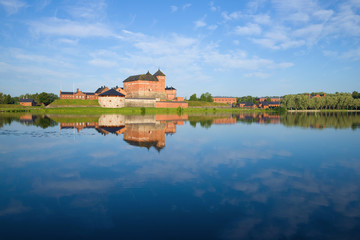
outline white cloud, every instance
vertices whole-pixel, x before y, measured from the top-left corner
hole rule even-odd
[[[295,22],[299,22],[303,23],[304,22],[308,22],[310,19],[308,15],[308,14],[301,12],[298,12],[291,14],[287,17],[287,21],[288,20]]]
[[[250,23],[245,26],[237,26],[235,29],[234,33],[238,35],[257,35],[261,34],[261,29],[259,25]]]
[[[75,3],[75,4],[71,6],[66,8],[66,10],[72,17],[76,19],[78,18],[83,19],[92,20],[96,19],[97,21],[102,18],[106,17],[106,9],[107,5],[104,0],[98,0],[94,1],[88,0],[89,1]]]
[[[322,33],[323,29],[323,25],[321,24],[312,24],[314,25],[309,25],[305,27],[294,31],[293,36],[302,39],[307,42],[307,45],[311,46],[315,44],[320,40]]]
[[[61,38],[57,40],[59,41],[58,42],[67,44],[72,45],[77,45],[78,43],[78,39],[77,39]]]
[[[359,48],[350,50],[350,51],[345,52],[342,56],[344,58],[355,60],[359,60],[360,58],[360,46]]]
[[[178,7],[173,5],[171,6],[170,7],[172,13],[177,11],[178,9]]]
[[[265,73],[259,72],[252,72],[254,73],[249,73],[244,75],[244,77],[249,78],[259,78],[264,79],[269,77],[270,75]]]
[[[221,13],[221,14],[225,21],[235,20],[239,19],[242,15],[241,12],[237,11],[236,12],[228,13],[225,11]]]
[[[0,0],[0,3],[5,9],[8,14],[11,15],[16,13],[22,8],[28,7],[28,5],[24,2],[17,0]]]
[[[210,6],[210,10],[213,11],[217,11],[218,9],[218,7],[216,7],[213,1],[210,1],[209,6]]]
[[[79,37],[83,38],[90,37],[117,37],[107,26],[100,23],[95,23],[93,24],[73,21],[65,19],[53,18],[48,18],[50,19],[45,19],[41,21],[35,21],[29,23],[31,31],[36,34],[54,35]]]
[[[253,15],[254,22],[260,24],[266,25],[271,23],[271,19],[269,15],[264,15],[260,14],[258,15]]]
[[[210,30],[216,30],[218,27],[218,25],[209,25],[208,28]]]
[[[315,12],[314,11],[313,16],[320,20],[325,21],[327,21],[334,13],[334,11],[332,10],[319,10]]]
[[[107,60],[103,59],[101,59],[95,58],[97,59],[93,59],[89,61],[89,64],[93,65],[93,66],[109,68],[117,66],[117,62]]]
[[[183,5],[182,9],[185,10],[190,7],[191,7],[192,4],[188,3],[187,3]]]
[[[205,21],[205,17],[203,18],[198,20],[194,22],[195,26],[195,28],[199,28],[207,26],[206,22]]]

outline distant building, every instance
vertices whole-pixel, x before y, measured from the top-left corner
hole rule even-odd
[[[20,105],[27,106],[36,106],[36,101],[35,103],[34,99],[20,99],[19,101]]]
[[[215,96],[217,97],[213,97],[213,101],[216,103],[218,103],[233,104],[237,102],[237,101],[236,97],[223,97]]]
[[[263,108],[264,109],[279,107],[281,106],[281,102],[265,102],[267,101],[259,103],[259,107]]]
[[[241,102],[237,104],[237,107],[242,108],[253,108],[253,109],[257,108],[257,105],[251,102]]]
[[[324,97],[327,95],[324,93],[322,94],[309,94],[310,99],[311,98],[315,98],[313,97],[318,98]]]
[[[96,100],[98,96],[99,95],[94,93],[88,92],[83,92],[78,89],[77,90],[76,92],[64,92],[60,91],[60,99],[72,99],[89,100]]]
[[[270,99],[270,102],[279,102],[281,101],[281,97],[260,97],[261,98],[256,99],[257,101],[261,103],[261,102],[265,102],[269,99],[268,98]]]

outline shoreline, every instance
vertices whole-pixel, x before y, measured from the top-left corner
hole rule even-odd
[[[360,110],[354,110],[338,109],[333,109],[329,110],[327,109],[325,110],[286,110],[286,112],[290,112],[290,113],[294,112],[298,113],[305,112],[311,112],[315,113],[320,112],[360,112]]]
[[[149,114],[175,114],[198,113],[236,113],[240,112],[263,113],[274,113],[279,112],[275,110],[261,109],[247,109],[235,108],[203,107],[175,108],[100,108],[102,107],[76,106],[67,107],[61,106],[57,107],[49,107],[29,108],[24,107],[6,108],[0,108],[0,113],[23,113],[46,114],[90,114],[108,114],[115,113],[129,115],[136,114],[134,115]]]

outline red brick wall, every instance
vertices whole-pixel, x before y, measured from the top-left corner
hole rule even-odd
[[[170,100],[174,100],[176,97],[176,89],[172,89],[174,90],[165,90],[166,99]]]
[[[147,142],[157,142],[156,146],[159,147],[164,147],[165,145],[165,125],[161,125],[157,126],[153,125],[126,124],[126,131],[125,131],[123,136],[124,140],[128,140],[137,142],[141,143],[142,142],[146,143]]]
[[[232,98],[220,97],[222,98],[213,97],[214,102],[217,103],[223,103],[232,104],[237,102],[236,98]]]
[[[33,106],[31,102],[20,102],[20,105],[25,106]]]
[[[162,87],[162,83],[160,82],[136,80],[138,81],[124,82],[123,84],[125,92],[127,93],[126,98],[159,98],[164,99],[165,97],[165,88]]]

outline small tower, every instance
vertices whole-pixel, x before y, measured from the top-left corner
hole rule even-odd
[[[154,76],[159,80],[160,88],[165,94],[165,74],[158,69],[158,71],[152,76]]]

